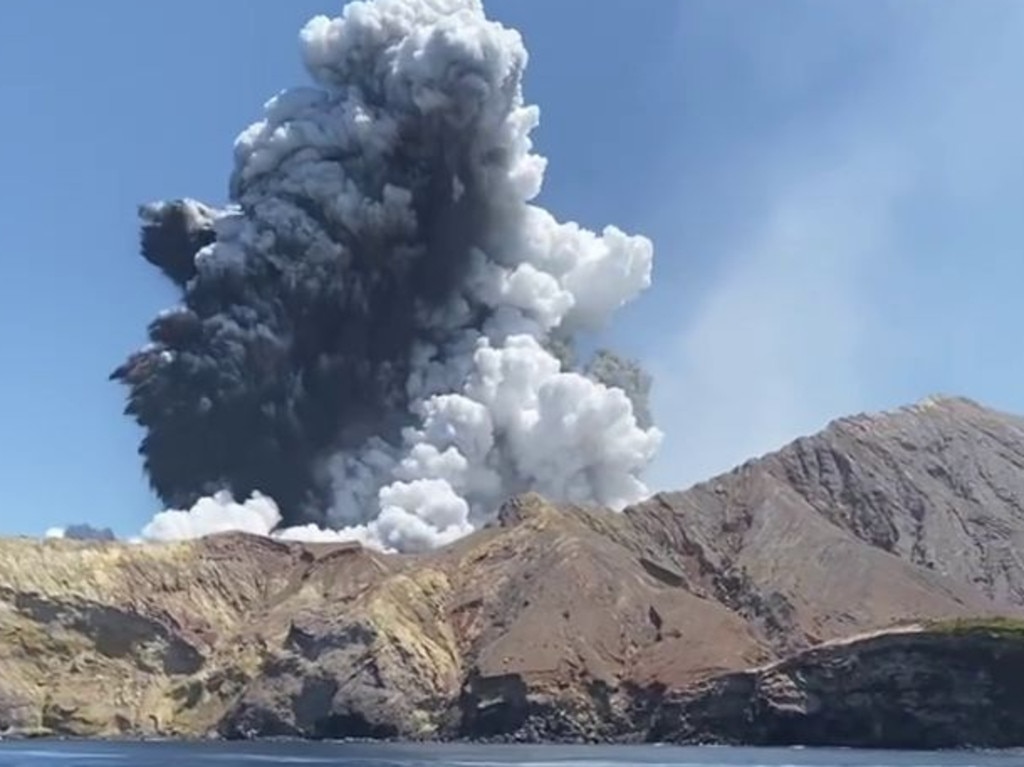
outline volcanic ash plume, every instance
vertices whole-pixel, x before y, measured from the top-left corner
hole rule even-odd
[[[522,101],[521,78],[528,58],[519,34],[487,19],[477,0],[377,0],[349,3],[339,18],[314,17],[301,32],[302,54],[316,86],[285,90],[266,103],[264,117],[236,139],[229,205],[219,209],[186,199],[142,207],[142,254],[182,290],[182,302],[150,323],[149,343],[112,374],[130,390],[126,411],[146,430],[140,449],[154,490],[172,509],[147,528],[151,537],[191,537],[229,525],[294,537],[343,536],[394,550],[420,550],[456,539],[487,519],[507,496],[530,489],[557,500],[622,507],[646,494],[640,476],[661,441],[647,414],[648,376],[636,366],[605,351],[584,365],[574,359],[574,337],[603,326],[614,311],[650,285],[652,243],[609,226],[599,236],[529,203],[540,191],[546,160],[532,153],[530,136],[540,112]]]

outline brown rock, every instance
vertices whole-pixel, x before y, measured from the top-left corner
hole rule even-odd
[[[961,400],[938,399],[888,414],[841,419],[821,432],[685,492],[661,494],[622,513],[551,505],[534,494],[511,500],[489,527],[443,550],[419,556],[383,556],[354,545],[298,545],[234,534],[185,543],[133,545],[99,541],[0,540],[0,731],[96,735],[290,735],[312,737],[486,737],[583,740],[693,734],[670,716],[702,689],[725,689],[686,710],[706,722],[749,707],[751,678],[776,709],[812,710],[817,693],[780,672],[772,676],[734,673],[860,632],[937,619],[1024,614],[1024,567],[1018,557],[1024,532],[1024,422]]]

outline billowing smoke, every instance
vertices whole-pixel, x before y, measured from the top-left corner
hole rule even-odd
[[[458,538],[484,522],[509,495],[531,489],[557,500],[622,507],[647,493],[640,477],[661,439],[648,414],[649,377],[634,364],[605,351],[583,365],[576,362],[575,338],[602,327],[614,311],[650,285],[652,243],[609,226],[598,235],[530,203],[540,192],[546,161],[530,150],[540,111],[524,102],[521,83],[528,56],[518,33],[486,18],[480,0],[370,0],[349,3],[338,18],[314,17],[300,33],[302,55],[316,85],[283,91],[266,103],[264,116],[236,139],[229,205],[219,209],[186,199],[143,206],[142,255],[181,289],[181,305],[160,314],[149,326],[150,342],[112,374],[130,390],[126,411],[146,430],[140,449],[153,489],[170,508],[146,529],[150,537],[175,538],[249,525],[285,536],[355,538],[384,548],[419,550]]]
[[[65,528],[59,527],[53,527],[46,530],[44,537],[48,539],[62,538],[71,540],[94,541],[116,541],[116,536],[110,528],[97,528],[87,524],[74,524]]]

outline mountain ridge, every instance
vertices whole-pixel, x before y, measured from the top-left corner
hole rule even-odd
[[[178,543],[138,544],[98,541],[0,539],[0,732],[98,736],[260,736],[641,740],[662,729],[684,739],[701,733],[669,724],[655,710],[710,684],[844,641],[857,648],[875,632],[891,633],[938,620],[1024,616],[1024,423],[1024,419],[985,408],[965,398],[933,397],[893,411],[834,419],[824,429],[683,491],[657,494],[620,512],[553,504],[532,493],[508,501],[492,524],[442,549],[415,555],[381,554],[354,544],[297,544],[233,533]]]

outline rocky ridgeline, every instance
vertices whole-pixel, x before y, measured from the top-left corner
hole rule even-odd
[[[508,503],[493,526],[435,553],[388,557],[351,545],[299,545],[234,534],[185,543],[132,545],[103,541],[0,540],[0,733],[88,736],[365,737],[792,743],[888,746],[1017,745],[1024,743],[1024,639],[1013,621],[1024,616],[1024,452],[1024,421],[960,399],[935,399],[890,413],[841,419],[822,431],[684,492],[661,494],[621,514],[555,506],[529,494]]]

